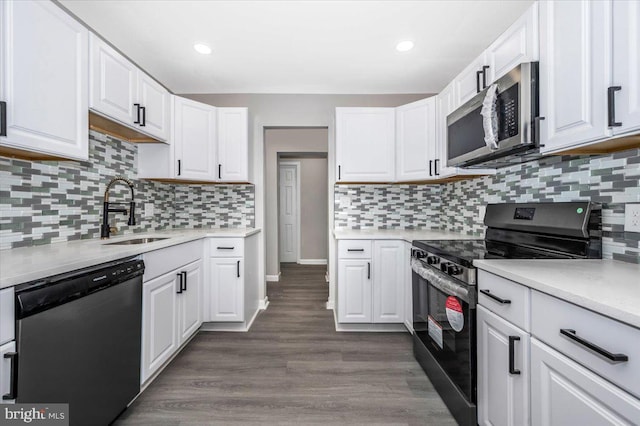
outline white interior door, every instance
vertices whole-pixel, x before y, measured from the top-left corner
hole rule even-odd
[[[299,164],[295,163],[281,163],[279,167],[279,246],[280,262],[298,262],[298,244],[299,234],[298,230],[299,216],[298,202],[299,194],[298,195],[299,188],[298,180],[299,172]]]

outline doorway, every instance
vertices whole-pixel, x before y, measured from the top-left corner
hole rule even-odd
[[[281,161],[279,164],[279,228],[279,261],[282,263],[288,263],[299,262],[300,258],[300,204],[300,162],[294,161]]]

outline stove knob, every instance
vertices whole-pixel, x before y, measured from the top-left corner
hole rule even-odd
[[[438,257],[434,256],[427,256],[426,260],[428,265],[435,265],[439,263],[440,261],[440,259]]]
[[[440,264],[440,268],[442,272],[448,273],[448,269],[452,264],[448,262],[444,262]]]
[[[414,250],[414,257],[418,259],[421,259],[426,257],[427,255],[426,253],[420,250]]]
[[[453,276],[462,274],[463,270],[459,266],[455,265],[450,265],[449,267],[448,265],[447,272],[448,274]]]

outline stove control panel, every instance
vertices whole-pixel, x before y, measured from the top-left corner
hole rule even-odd
[[[425,266],[438,271],[470,285],[476,285],[476,268],[468,268],[458,264],[438,255],[429,252],[419,248],[413,247],[411,251],[412,257],[421,261]]]

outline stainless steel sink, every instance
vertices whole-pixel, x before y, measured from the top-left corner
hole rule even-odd
[[[168,237],[150,237],[148,238],[138,238],[119,241],[103,244],[106,245],[133,245],[144,244],[168,239]]]

